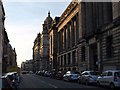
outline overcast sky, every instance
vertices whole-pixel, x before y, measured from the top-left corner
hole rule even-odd
[[[16,48],[17,58],[18,66],[20,66],[22,61],[23,61],[27,60],[32,59],[32,55],[33,51],[32,51],[34,39],[36,38],[37,34],[43,30],[42,27],[42,25],[45,19],[48,15],[48,11],[50,11],[52,19],[53,17],[53,20],[55,16],[60,16],[69,4],[71,2],[61,2],[58,0],[60,2],[56,2],[56,0],[52,0],[52,2],[45,0],[45,2],[41,2],[44,0],[39,1],[41,0],[8,0],[5,1],[3,0],[4,1],[3,3],[5,11],[5,16],[6,18],[5,23],[5,27],[8,34],[8,37],[13,48]],[[70,1],[72,0],[68,0]]]

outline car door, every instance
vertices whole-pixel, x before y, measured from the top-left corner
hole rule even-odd
[[[106,81],[107,73],[109,72],[103,72],[99,80],[100,84],[102,85],[106,85]]]
[[[105,79],[106,81],[106,85],[109,86],[110,85],[110,81],[111,81],[113,77],[113,73],[109,71],[107,74],[106,78]]]
[[[86,83],[86,79],[88,78],[88,72],[84,72],[84,74],[82,74],[82,79],[83,83]]]
[[[80,77],[79,79],[81,83],[84,83],[85,73],[86,72],[83,72]]]

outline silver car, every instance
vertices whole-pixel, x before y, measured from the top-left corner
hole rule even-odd
[[[98,78],[97,81],[97,85],[100,86],[100,85],[105,86],[109,86],[111,88],[120,87],[120,70],[106,70],[108,71],[104,71]]]
[[[83,71],[79,77],[78,82],[79,83],[83,83],[87,85],[91,83],[97,83],[97,79],[100,74],[98,71]]]
[[[79,76],[80,76],[80,73],[77,71],[67,71],[63,76],[63,80],[66,81],[77,81]]]

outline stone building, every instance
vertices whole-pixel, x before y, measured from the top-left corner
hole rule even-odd
[[[82,2],[80,7],[81,8],[81,12],[83,13],[79,14],[80,16],[80,21],[81,19],[80,24],[81,22],[80,29],[80,33],[81,31],[80,35],[78,47],[79,61],[79,67],[80,71],[85,70],[100,70],[100,71],[102,70],[101,61],[102,60],[101,57],[101,45],[100,47],[101,40],[100,42],[101,38],[101,28],[106,25],[112,21],[112,3],[110,2],[105,3],[105,2],[98,3],[94,2]]]
[[[15,48],[13,49],[9,42],[8,36],[6,31],[4,28],[3,39],[3,53],[2,66],[2,72],[4,73],[9,72],[9,69],[13,67],[17,67],[17,56]]]
[[[26,60],[26,61],[21,63],[21,70],[24,71],[33,71],[33,60],[31,58],[30,60]]]
[[[103,70],[112,69],[120,69],[120,1],[118,2],[116,2],[112,3],[112,11],[111,9],[112,13],[111,11],[107,16],[108,18],[108,16],[112,17],[111,16],[113,17],[110,19],[112,19],[110,23],[102,27],[101,32],[100,38],[101,42],[100,44],[101,46],[101,61],[102,59],[101,63],[102,61],[101,65]],[[108,11],[107,12],[108,14]]]
[[[25,71],[25,62],[22,62],[21,65],[21,71]]]
[[[50,67],[50,71],[54,69],[57,70],[58,70],[58,65],[57,58],[57,54],[58,40],[57,42],[58,38],[57,27],[57,25],[59,21],[60,17],[55,17],[55,19],[53,20],[51,28],[49,30],[49,57]]]
[[[9,43],[8,45],[8,65],[9,69],[11,67],[16,67],[17,66],[17,62],[16,59],[17,61],[17,56],[15,48],[13,49],[11,45]]]
[[[83,13],[79,14],[80,16],[80,35],[78,47],[78,53],[79,65],[79,69],[80,71],[85,70],[96,70],[101,71],[111,69],[119,69],[120,64],[119,66],[120,60],[119,62],[120,56],[119,50],[120,46],[119,47],[120,41],[119,43],[120,38],[119,34],[120,18],[119,14],[120,8],[120,3],[104,2],[98,3],[92,2],[87,3],[81,3],[81,7],[80,5],[81,11]]]
[[[42,34],[41,35],[41,40],[40,51],[41,57],[40,66],[40,70],[49,70],[49,33],[48,32],[52,24],[53,19],[52,18],[50,15],[50,12],[48,12],[48,15],[44,21]]]
[[[33,63],[34,61],[33,67],[33,71],[39,71],[40,65],[40,47],[41,39],[41,35],[42,34],[38,33],[36,39],[34,40],[33,53]]]
[[[9,66],[17,66],[17,60],[16,62],[17,57],[15,49],[16,48],[12,49],[12,47],[9,42],[10,42],[8,36],[7,31],[6,31],[4,26],[5,14],[3,6],[1,0],[0,1],[0,65],[3,65],[1,66],[0,66],[2,70],[1,69],[2,73],[6,73]]]
[[[7,72],[8,62],[8,49],[9,41],[7,33],[4,28],[3,39],[3,54],[2,67],[2,73],[6,73]]]
[[[5,14],[3,6],[2,1],[0,0],[0,74],[2,74],[2,67],[3,53],[3,38],[4,26]]]
[[[112,3],[114,2],[71,2],[69,5],[60,17],[60,20],[57,26],[58,30],[58,47],[57,60],[59,68],[60,69],[64,70],[69,70],[76,69],[80,71],[87,70],[96,70],[101,71],[111,69],[120,69],[120,2]]]
[[[78,69],[78,57],[77,59],[78,51],[78,47],[77,47],[79,35],[79,6],[77,2],[71,2],[69,5],[60,17],[60,20],[57,26],[58,30],[58,49],[57,58],[59,67],[57,67],[61,70],[69,70]]]

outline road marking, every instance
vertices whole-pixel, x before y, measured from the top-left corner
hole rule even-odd
[[[54,87],[52,88],[59,88],[57,86],[50,84],[47,85]]]

